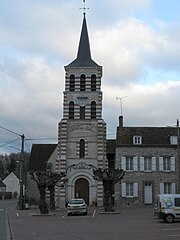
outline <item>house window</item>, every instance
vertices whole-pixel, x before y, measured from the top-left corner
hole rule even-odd
[[[144,170],[147,171],[152,171],[152,158],[150,157],[144,157]]]
[[[129,156],[125,156],[127,157],[121,157],[121,168],[126,171],[137,171],[137,166],[138,168],[137,163],[137,157]]]
[[[96,102],[94,101],[92,102],[91,103],[91,119],[96,119]]]
[[[79,156],[80,158],[84,158],[85,156],[85,141],[86,140],[82,139],[80,141],[79,147],[80,146],[79,152]]]
[[[96,76],[94,73],[91,77],[91,91],[96,91]]]
[[[85,119],[85,106],[83,107],[80,106],[80,119]]]
[[[127,157],[126,160],[126,170],[133,170],[133,157]]]
[[[69,106],[69,119],[74,119],[74,102],[72,101],[70,101]]]
[[[133,136],[133,144],[137,145],[142,144],[142,136]]]
[[[138,183],[121,183],[121,193],[122,197],[132,198],[133,197],[138,197]]]
[[[72,73],[70,76],[70,89],[68,90],[72,91],[75,91],[75,77]]]
[[[177,136],[170,136],[170,144],[175,145],[179,144],[178,143],[178,139]]]
[[[156,157],[146,156],[144,157],[140,157],[140,171],[156,171]]]
[[[171,156],[165,156],[163,157],[159,157],[159,170],[162,171],[175,171],[175,157],[173,156],[169,157]]]
[[[168,171],[169,170],[170,172],[171,168],[171,158],[169,157],[164,157],[163,160],[163,169],[164,171]]]
[[[171,183],[164,183],[164,194],[171,194]]]
[[[160,194],[175,194],[176,192],[176,184],[175,183],[165,182],[161,182],[160,185]]]
[[[126,183],[126,196],[129,197],[133,197],[133,192],[134,188],[133,187],[133,183]]]
[[[84,74],[82,74],[80,78],[80,91],[85,91],[85,89],[86,79]]]

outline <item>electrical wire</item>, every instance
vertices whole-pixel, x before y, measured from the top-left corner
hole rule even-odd
[[[16,138],[18,139],[14,139],[5,143],[2,145],[0,145],[0,147],[3,147],[11,143],[20,139],[21,138]]]
[[[19,136],[21,136],[21,134],[15,132],[2,126],[0,126],[0,128],[4,130]]]

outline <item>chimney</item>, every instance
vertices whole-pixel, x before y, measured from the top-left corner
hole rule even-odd
[[[119,116],[119,127],[122,128],[123,128],[123,116]]]

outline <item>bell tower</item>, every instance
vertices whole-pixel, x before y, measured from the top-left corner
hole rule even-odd
[[[67,174],[67,180],[63,188],[62,187],[58,190],[59,202],[60,207],[64,207],[66,202],[72,198],[84,198],[88,205],[96,204],[101,207],[103,203],[103,187],[101,183],[93,179],[93,168],[99,168],[103,169],[107,168],[106,149],[106,124],[102,118],[102,93],[101,89],[102,67],[92,60],[86,20],[86,15],[84,12],[82,27],[80,37],[78,50],[76,59],[66,66],[65,67],[65,87],[63,105],[63,117],[59,123],[58,132],[58,158],[57,162],[58,170]]]

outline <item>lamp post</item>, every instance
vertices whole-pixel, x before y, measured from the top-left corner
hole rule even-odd
[[[179,125],[179,121],[177,118],[177,192],[180,193],[180,138]]]
[[[25,137],[23,133],[21,136],[21,152],[19,164],[19,169],[20,167],[19,174],[20,188],[20,192],[18,206],[19,204],[19,209],[22,210],[24,209],[24,183],[23,170],[24,166],[23,168],[24,164],[24,139]]]

